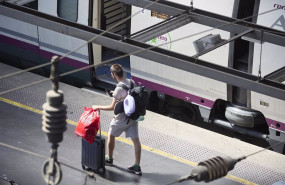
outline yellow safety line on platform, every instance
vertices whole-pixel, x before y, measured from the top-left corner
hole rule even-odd
[[[171,154],[164,152],[160,150],[155,149],[145,145],[142,145],[142,149],[146,150],[165,157],[178,161],[182,163],[187,164],[193,166],[197,166],[197,163],[187,160]],[[42,114],[42,111],[39,110],[20,103],[1,97],[0,96],[0,101],[16,106],[39,114]],[[249,185],[257,185],[257,184],[238,177],[231,175],[226,175],[225,177],[229,179]],[[126,138],[118,137],[116,137],[116,140],[132,145],[133,145],[132,141]],[[70,120],[66,120],[67,123],[75,126],[78,124],[75,122]],[[107,137],[109,133],[102,131],[101,134]]]
[[[4,102],[18,107],[23,108],[27,110],[29,110],[36,113],[41,114],[42,114],[42,111],[39,110],[25,105],[17,102],[15,102],[11,100],[1,97],[0,96],[0,100]]]

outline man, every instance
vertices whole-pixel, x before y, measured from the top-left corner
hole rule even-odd
[[[127,168],[127,170],[134,173],[138,175],[142,174],[140,166],[141,150],[141,145],[138,134],[138,121],[130,119],[126,116],[124,112],[115,115],[111,122],[108,134],[107,147],[107,154],[105,158],[105,165],[113,165],[113,153],[115,146],[115,137],[120,136],[125,131],[126,137],[130,137],[134,145],[135,155],[135,164]],[[119,64],[113,64],[110,69],[112,77],[118,82],[117,86],[116,86],[115,90],[110,92],[113,96],[112,104],[108,105],[93,105],[92,107],[93,109],[108,110],[114,110],[117,101],[123,100],[128,94],[127,90],[126,90],[118,84],[123,84],[127,86],[127,87],[131,87],[131,80],[127,79],[123,76],[123,67]]]

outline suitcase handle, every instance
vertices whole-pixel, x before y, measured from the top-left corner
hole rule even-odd
[[[101,118],[100,120],[99,127],[99,133],[100,131],[99,135],[101,139]],[[99,113],[100,117],[101,116],[100,111],[100,109],[98,109]]]

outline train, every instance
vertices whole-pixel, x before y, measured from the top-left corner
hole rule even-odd
[[[63,78],[62,81],[81,87],[86,86],[105,89],[114,87],[115,83],[110,75],[109,69],[112,63],[119,63],[124,67],[127,78],[131,78],[138,84],[145,86],[149,93],[148,110],[192,124],[197,123],[201,120],[215,126],[229,129],[244,134],[253,136],[268,141],[274,151],[285,154],[285,104],[284,100],[276,98],[189,72],[133,55],[126,56],[121,52],[92,43],[88,43],[62,60],[59,65],[61,74],[79,68],[99,64],[107,60],[120,56],[124,56],[94,68],[86,69]],[[9,2],[73,22],[114,33],[125,37],[129,37],[144,29],[158,24],[170,18],[167,14],[115,0],[100,0],[96,1],[90,0],[7,0]],[[86,42],[86,41],[6,16],[0,14],[0,61],[21,68],[28,68],[49,62],[53,55],[62,56]],[[264,77],[271,77],[280,84],[285,84],[285,77],[284,46],[282,46],[245,37],[241,37],[198,57],[200,59],[216,65],[231,68],[257,76]],[[264,0],[218,0],[214,1],[206,0],[182,0],[178,2],[171,0],[167,2],[180,4],[210,12],[231,18],[240,19],[248,17],[246,21],[279,31],[285,32],[285,0],[274,0],[270,1]],[[146,44],[187,56],[194,56],[215,45],[236,35],[230,32],[189,21],[191,22],[148,40],[140,39]],[[49,65],[33,71],[45,76],[49,75]]]

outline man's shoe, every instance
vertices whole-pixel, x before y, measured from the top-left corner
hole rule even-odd
[[[114,165],[113,164],[113,159],[111,158],[107,155],[105,157],[105,165],[110,166]]]
[[[127,168],[127,171],[132,172],[138,175],[142,175],[141,169],[139,165],[134,165],[132,166]]]

